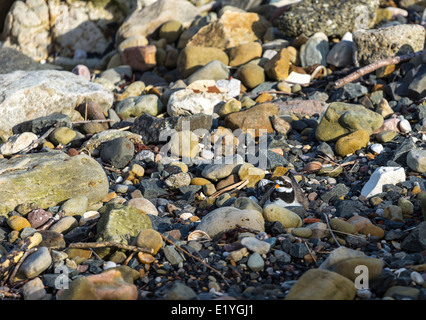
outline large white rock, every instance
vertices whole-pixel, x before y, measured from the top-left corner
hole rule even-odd
[[[12,134],[12,128],[19,123],[41,117],[47,116],[53,113],[61,113],[72,117],[76,107],[83,102],[90,100],[96,102],[101,106],[103,111],[108,110],[112,105],[114,99],[113,94],[101,85],[90,82],[82,77],[66,71],[48,70],[39,70],[37,71],[17,71],[10,73],[0,75],[0,138],[6,141]]]
[[[390,184],[394,185],[398,183],[406,180],[405,170],[401,167],[379,167],[374,171],[369,180],[364,186],[361,191],[361,195],[369,198],[382,192],[383,185]]]
[[[250,228],[261,231],[264,231],[264,220],[262,215],[259,211],[248,209],[242,210],[232,207],[222,207],[212,211],[202,218],[197,228],[199,230],[206,232],[210,237],[214,237],[218,236],[224,232],[239,226]]]
[[[206,114],[211,115],[215,112],[219,112],[220,103],[226,101],[226,95],[222,93],[200,92],[195,93],[192,89],[183,89],[173,93],[169,99],[167,107],[167,111],[170,116],[187,116],[202,113]]]

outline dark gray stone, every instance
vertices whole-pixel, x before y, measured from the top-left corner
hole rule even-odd
[[[393,161],[403,166],[406,166],[406,159],[408,154],[411,150],[416,148],[416,146],[412,139],[404,139],[402,143],[398,145],[398,146],[394,152],[392,159],[392,161]]]
[[[72,128],[72,123],[70,117],[66,115],[59,113],[54,113],[44,117],[40,117],[32,120],[23,122],[17,125],[12,128],[13,134],[19,134],[25,132],[31,132],[40,135],[44,133],[54,125],[58,127],[65,127]]]
[[[272,151],[268,150],[267,153],[267,170],[272,170],[279,166],[284,166],[288,165],[288,160],[284,158],[284,157]]]
[[[304,243],[293,243],[291,246],[290,251],[291,252],[289,252],[291,256],[297,258],[302,259],[305,255],[309,254],[309,250],[307,248]]]
[[[322,195],[321,194],[321,199],[325,202],[327,202],[333,198],[334,197],[339,197],[347,195],[350,189],[345,185],[341,183],[340,183],[336,185],[329,191],[328,191]]]
[[[142,139],[145,144],[158,144],[167,142],[167,133],[172,134],[173,130],[182,131],[183,123],[185,121],[189,121],[190,126],[189,130],[192,131],[199,129],[203,129],[210,130],[212,126],[212,115],[198,114],[186,117],[178,116],[170,117],[162,119],[154,117],[147,114],[145,114],[137,118],[136,118],[130,130],[134,133],[141,135]],[[165,138],[164,140],[159,139],[162,132]]]
[[[120,137],[109,141],[103,144],[101,150],[100,156],[103,161],[117,168],[121,169],[125,167],[132,159],[134,155],[134,144],[128,139],[124,137]]]
[[[417,68],[418,70],[415,75],[413,81],[411,81],[408,87],[408,96],[413,99],[415,100],[419,100],[425,97],[426,95],[426,65],[422,65]]]
[[[333,101],[339,101],[355,99],[364,95],[368,93],[368,89],[364,86],[363,86],[359,83],[349,83],[338,89],[333,95],[331,99]]]
[[[355,200],[342,200],[338,199],[334,204],[336,208],[336,215],[337,217],[341,217],[347,219],[351,217],[356,213],[359,214],[368,212],[368,208],[361,201]]]
[[[152,178],[148,179],[144,179],[140,182],[140,186],[139,188],[145,198],[148,199],[157,198],[168,193],[164,188],[163,190],[163,184],[161,180],[157,178]]]
[[[425,250],[426,248],[426,222],[423,222],[419,225],[413,230],[411,232],[404,240],[401,244],[402,249],[409,251],[415,252],[419,252]]]

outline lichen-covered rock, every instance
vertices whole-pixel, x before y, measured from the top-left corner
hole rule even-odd
[[[36,202],[41,208],[45,208],[56,205],[61,202],[77,196],[84,195],[89,199],[89,205],[95,204],[103,200],[108,192],[108,181],[104,171],[97,161],[90,157],[85,155],[79,155],[71,157],[63,153],[55,154],[38,153],[36,154],[30,154],[8,160],[4,159],[0,160],[0,215],[4,215],[15,208],[19,203],[25,203]]]
[[[379,114],[364,107],[365,106],[338,102],[332,102],[329,106],[321,118],[320,122],[316,130],[316,137],[318,140],[326,142],[335,141],[351,133],[362,129],[371,134],[382,126],[383,122],[383,117]]]
[[[129,206],[118,204],[108,204],[99,210],[101,217],[97,225],[97,242],[109,241],[119,243],[130,244],[133,239],[138,235],[141,230],[151,229],[152,225],[151,221],[147,215],[138,209]],[[105,256],[111,252],[109,248],[101,248],[96,252],[101,256]]]
[[[292,287],[285,299],[288,300],[354,300],[356,293],[356,288],[353,282],[338,273],[326,270],[315,269],[307,270]]]
[[[277,21],[278,28],[285,36],[292,37],[296,37],[303,33],[308,37],[317,32],[323,31],[327,36],[342,36],[347,32],[362,28],[367,29],[374,26],[376,14],[376,10],[379,5],[379,0],[349,0],[345,1],[335,0],[305,0],[292,5],[290,9],[282,14]]]

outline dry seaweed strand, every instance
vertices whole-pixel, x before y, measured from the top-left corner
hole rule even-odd
[[[337,80],[334,84],[334,89],[340,88],[346,84],[352,82],[361,77],[378,69],[382,67],[401,63],[409,60],[423,54],[424,50],[413,53],[389,58],[380,60],[361,68],[350,74],[341,79]]]
[[[149,249],[118,243],[111,242],[87,243],[80,242],[78,243],[70,243],[69,248],[89,249],[98,248],[111,247],[115,247],[120,249],[127,250],[135,252],[141,252],[146,253],[153,254],[153,249]]]

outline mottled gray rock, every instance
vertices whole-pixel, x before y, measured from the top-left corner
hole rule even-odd
[[[402,25],[396,25],[381,29],[362,30],[354,31],[353,38],[356,48],[356,60],[361,65],[367,65],[373,63],[378,60],[423,50],[424,46],[425,31],[423,26],[412,24],[413,25],[404,24]]]
[[[291,6],[289,10],[283,13],[277,20],[278,28],[285,36],[292,37],[296,37],[303,33],[308,37],[317,32],[323,32],[328,36],[336,35],[341,37],[347,32],[359,28],[363,28],[367,29],[374,26],[376,14],[375,11],[379,5],[379,0],[349,0],[343,2],[339,0],[304,0]]]

